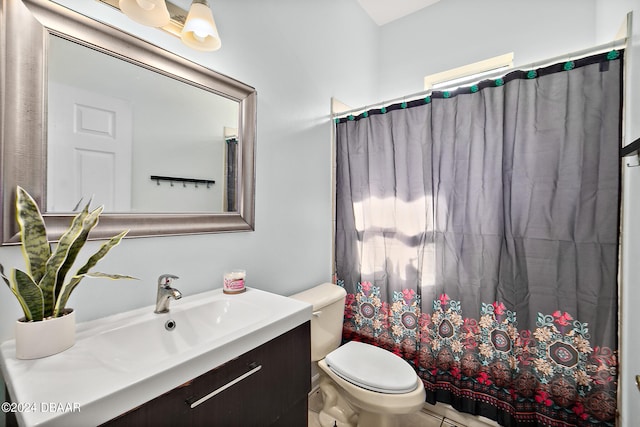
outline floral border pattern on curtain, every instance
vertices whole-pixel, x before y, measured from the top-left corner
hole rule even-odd
[[[617,352],[608,347],[591,347],[588,326],[566,312],[539,313],[535,330],[518,329],[517,313],[507,310],[501,301],[482,303],[480,319],[465,318],[461,304],[444,294],[432,303],[432,313],[421,312],[419,296],[411,289],[395,292],[391,305],[380,299],[380,289],[369,282],[357,283],[357,294],[348,293],[344,319],[344,339],[361,341],[380,346],[410,361],[424,383],[430,403],[446,401],[461,409],[464,399],[473,399],[477,410],[473,412],[493,418],[502,423],[534,423],[551,426],[579,425],[584,426],[604,425],[613,426],[616,422]]]

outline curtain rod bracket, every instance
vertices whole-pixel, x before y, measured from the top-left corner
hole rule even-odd
[[[629,167],[633,167],[640,166],[640,137],[632,142],[620,149],[620,157],[624,157],[626,161],[626,165]]]
[[[637,151],[635,154],[627,156],[626,159],[626,166],[629,167],[635,167],[640,166],[640,156]]]

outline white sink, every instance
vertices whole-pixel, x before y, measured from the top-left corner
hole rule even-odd
[[[31,360],[19,360],[15,358],[15,342],[11,340],[0,344],[0,359],[3,376],[13,402],[35,404],[26,411],[16,414],[20,426],[76,426],[99,425],[261,345],[311,319],[312,306],[301,301],[250,288],[245,293],[234,295],[223,294],[221,289],[189,296],[170,303],[170,313],[154,314],[154,305],[77,325],[77,343],[66,351],[46,358]],[[38,406],[46,403],[67,404],[78,411],[54,411]],[[171,331],[164,328],[168,321],[175,326]]]
[[[271,309],[267,306],[240,299],[235,295],[231,296],[220,294],[214,298],[182,304],[182,300],[172,302],[169,313],[158,314],[148,313],[122,325],[113,327],[86,339],[89,350],[95,358],[115,369],[126,371],[136,371],[144,367],[171,360],[181,353],[187,353],[206,347],[208,343],[214,344],[223,337],[237,335],[240,331],[249,329],[266,319],[271,313]]]

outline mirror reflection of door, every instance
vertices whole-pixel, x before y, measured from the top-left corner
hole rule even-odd
[[[47,211],[60,212],[73,212],[81,209],[89,200],[93,200],[92,206],[104,205],[106,211],[117,212],[128,212],[131,208],[131,193],[132,109],[130,103],[124,100],[55,83],[49,83],[49,115],[48,138],[50,146],[48,164]]]
[[[49,128],[47,152],[47,213],[69,213],[81,199],[95,195],[93,206],[104,204],[106,213],[217,213],[238,210],[237,200],[229,200],[229,190],[235,194],[238,184],[237,180],[228,181],[233,188],[227,188],[225,128],[238,129],[240,116],[239,102],[186,82],[50,34],[48,54],[48,81],[49,91],[47,124]],[[103,100],[109,98],[130,104],[130,128],[121,130],[124,112],[112,110],[111,103]],[[70,107],[75,91],[90,93],[93,99],[79,101],[84,107]],[[122,154],[119,141],[123,133],[130,134],[128,154]],[[96,146],[96,141],[114,137],[112,148],[88,149]],[[242,150],[236,150],[232,172],[238,173]],[[90,130],[78,131],[78,117],[89,123],[81,124]],[[156,180],[154,176],[173,177],[178,180]],[[65,107],[57,106],[59,102],[70,103]],[[71,164],[71,154],[79,163]],[[202,185],[203,181],[216,183]]]

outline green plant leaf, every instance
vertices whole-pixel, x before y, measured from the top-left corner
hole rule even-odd
[[[55,304],[53,316],[58,316],[64,309],[71,293],[84,277],[106,277],[114,279],[130,279],[130,276],[113,275],[109,275],[102,273],[96,273],[88,274],[90,269],[94,267],[111,249],[119,244],[122,239],[128,232],[128,230],[113,237],[102,245],[95,254],[90,257],[87,261],[76,273],[69,282],[64,284],[60,291]]]
[[[44,317],[44,300],[42,291],[28,274],[20,270],[14,269],[13,272],[13,282],[14,286],[11,286],[11,289],[18,300],[24,312],[26,320],[33,321],[41,321]]]
[[[11,285],[9,279],[5,276],[4,269],[3,265],[1,263],[0,265],[0,275],[9,288],[11,288]]]
[[[33,199],[22,187],[18,186],[16,200],[16,216],[19,227],[22,245],[21,246],[27,266],[27,271],[35,283],[39,283],[45,272],[45,266],[51,254],[51,249],[47,237],[45,224],[36,202]]]
[[[115,274],[109,274],[97,272],[93,272],[91,273],[86,273],[81,275],[73,276],[69,282],[63,287],[62,292],[58,298],[53,317],[59,317],[63,313],[66,303],[73,291],[84,277],[93,278],[106,278],[114,280],[126,279],[137,280],[139,279],[131,276]]]
[[[82,219],[82,229],[80,233],[70,246],[65,260],[58,270],[54,288],[54,299],[57,300],[63,286],[66,276],[76,259],[80,251],[86,242],[90,232],[98,223],[99,217],[103,210],[103,206],[96,209],[89,214],[89,202],[78,215],[78,220]]]
[[[85,274],[85,277],[96,278],[104,278],[116,280],[125,279],[139,280],[138,278],[126,275],[115,274],[111,274],[98,272],[91,272]]]
[[[26,320],[37,321],[51,316],[57,317],[63,314],[66,304],[71,293],[84,277],[97,277],[115,279],[136,279],[130,276],[89,272],[114,246],[118,245],[127,232],[123,232],[103,244],[96,253],[92,255],[66,285],[64,282],[69,271],[73,266],[79,253],[86,242],[90,232],[97,225],[103,206],[89,212],[90,201],[79,214],[75,216],[69,228],[60,238],[53,251],[47,239],[46,225],[35,201],[24,189],[18,186],[16,200],[16,214],[19,227],[23,253],[27,266],[27,273],[15,269],[11,278],[5,276],[3,267],[0,263],[0,275],[17,298],[25,314]]]
[[[60,238],[52,254],[46,264],[44,275],[38,284],[43,293],[45,308],[45,316],[54,315],[54,311],[56,303],[55,295],[55,291],[57,287],[56,282],[58,279],[61,268],[66,263],[69,256],[69,251],[82,232],[84,220],[88,215],[85,209],[73,218],[69,228]]]
[[[128,232],[127,230],[113,237],[108,241],[103,244],[96,253],[89,258],[83,267],[78,270],[77,274],[84,274],[88,273],[90,269],[94,267],[112,248],[118,245]]]

